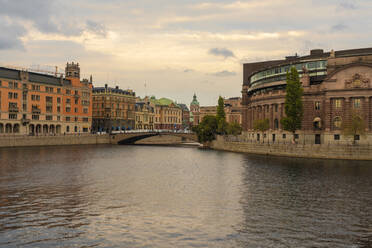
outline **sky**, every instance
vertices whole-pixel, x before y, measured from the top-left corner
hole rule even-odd
[[[82,78],[88,78],[93,75],[94,86],[102,86],[106,84],[134,90],[138,96],[152,95],[170,98],[180,103],[189,104],[195,92],[201,105],[216,105],[218,96],[229,97],[241,96],[243,63],[283,58],[288,55],[307,55],[310,49],[322,48],[326,51],[368,47],[372,47],[372,0],[249,0],[245,1],[221,0],[96,0],[0,0],[0,66],[15,66],[25,68],[40,68],[51,71],[56,65],[62,73],[66,63],[74,61],[80,63]]]

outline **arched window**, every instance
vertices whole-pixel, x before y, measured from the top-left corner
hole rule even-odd
[[[338,117],[335,117],[333,123],[335,128],[341,128],[342,124],[342,120],[340,116],[336,116]]]

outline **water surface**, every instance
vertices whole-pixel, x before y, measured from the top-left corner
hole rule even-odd
[[[257,156],[189,148],[142,146],[86,146],[0,149],[0,247],[347,247],[372,248],[372,166],[370,162],[362,162],[298,159]]]

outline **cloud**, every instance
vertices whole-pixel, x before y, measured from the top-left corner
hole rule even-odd
[[[5,21],[4,22],[0,16],[0,31],[1,29],[0,36],[0,50],[13,49],[23,49],[24,47],[23,43],[21,39],[23,35],[25,35],[26,31],[25,28],[19,25],[15,24],[6,24]]]
[[[221,56],[225,58],[225,59],[229,57],[235,57],[234,53],[230,50],[226,48],[214,48],[210,49],[208,53],[216,56]]]
[[[333,25],[331,28],[331,31],[334,32],[343,31],[349,28],[347,27],[349,26],[342,24],[335,24],[337,25]]]
[[[100,36],[105,37],[107,36],[107,30],[105,26],[101,23],[96,22],[94,21],[88,20],[86,23],[86,30],[87,30]]]
[[[349,1],[345,2],[347,1],[344,1],[339,4],[339,5],[341,8],[353,10],[357,8],[355,4],[353,2]]]
[[[185,73],[194,72],[194,70],[192,69],[185,69],[184,71]]]
[[[223,71],[212,73],[211,75],[218,77],[224,77],[235,76],[236,74],[236,72],[224,70]]]

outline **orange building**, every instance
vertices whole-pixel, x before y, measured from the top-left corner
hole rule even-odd
[[[79,64],[67,63],[65,71],[66,77],[32,72],[26,70],[14,69],[0,67],[0,134],[15,134],[48,135],[78,133],[89,133],[92,121],[92,79],[80,81],[80,69]]]

